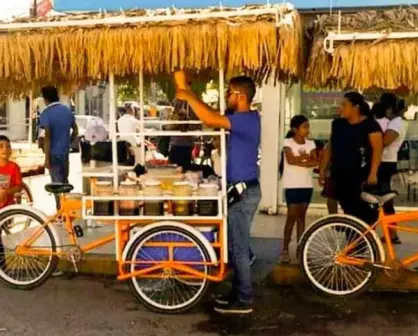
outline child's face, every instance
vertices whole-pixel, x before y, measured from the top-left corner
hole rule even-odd
[[[303,123],[298,127],[298,128],[294,130],[295,134],[301,137],[306,138],[309,136],[310,128],[309,122],[307,121]]]
[[[5,141],[0,141],[0,160],[4,161],[8,161],[11,155],[11,147],[9,142]]]

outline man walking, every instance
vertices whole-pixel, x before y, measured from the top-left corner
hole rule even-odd
[[[41,114],[39,126],[42,131],[40,137],[40,147],[44,149],[45,157],[45,167],[49,169],[51,177],[52,183],[68,183],[69,167],[69,154],[72,141],[76,139],[78,135],[78,129],[75,122],[75,118],[69,107],[60,103],[57,89],[54,87],[44,87],[42,90],[42,96],[45,102],[46,107]],[[57,210],[60,207],[59,198],[56,196]]]
[[[251,104],[256,92],[256,88],[252,79],[244,76],[231,78],[228,86],[227,97],[228,108],[235,113],[224,116],[200,100],[189,88],[177,91],[177,98],[188,102],[200,120],[209,127],[226,129],[230,131],[230,136],[228,142],[227,172],[228,190],[228,243],[230,262],[234,270],[233,289],[228,297],[217,300],[215,310],[220,313],[231,314],[247,314],[253,312],[252,305],[253,295],[252,291],[250,257],[249,253],[250,247],[250,228],[253,217],[258,207],[261,196],[260,184],[258,180],[259,172],[257,163],[261,129],[260,117],[258,111],[251,111]]]

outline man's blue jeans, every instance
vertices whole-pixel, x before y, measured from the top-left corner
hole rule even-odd
[[[245,190],[241,196],[241,200],[228,208],[228,237],[229,259],[234,271],[234,275],[232,283],[233,287],[233,297],[244,303],[251,303],[252,299],[252,287],[251,276],[250,257],[249,253],[250,249],[250,230],[253,219],[258,207],[261,197],[261,190],[259,185],[252,186]]]
[[[50,171],[51,179],[53,183],[70,183],[68,182],[69,170],[69,155],[55,155],[51,154],[50,163]],[[57,210],[60,209],[60,205],[59,196],[58,194],[56,197]]]

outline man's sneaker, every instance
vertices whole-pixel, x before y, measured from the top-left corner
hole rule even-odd
[[[255,255],[252,255],[251,259],[250,260],[250,266],[252,267],[256,261],[257,259]]]
[[[215,297],[215,301],[216,305],[223,305],[223,306],[227,305],[231,302],[234,301],[233,297],[230,295],[218,295]]]
[[[235,301],[225,305],[221,305],[215,306],[214,310],[219,313],[222,314],[241,314],[239,315],[251,314],[253,311],[253,309],[249,303],[244,303],[240,301]]]

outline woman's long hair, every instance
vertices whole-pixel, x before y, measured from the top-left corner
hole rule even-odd
[[[371,110],[369,105],[366,101],[363,95],[358,92],[352,91],[354,92],[349,92],[344,95],[344,99],[345,98],[354,106],[358,106],[360,114],[367,117],[372,117],[372,115]]]

